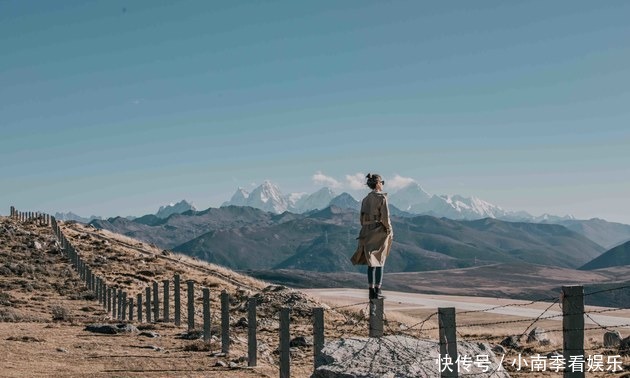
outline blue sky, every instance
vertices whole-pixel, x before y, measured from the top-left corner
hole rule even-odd
[[[32,1],[0,0],[0,213],[7,214],[10,204],[26,210],[73,211],[82,215],[138,215],[155,212],[160,205],[186,198],[202,209],[227,201],[238,186],[248,188],[269,178],[285,192],[314,192],[324,182],[337,182],[337,192],[353,191],[347,177],[377,171],[393,184],[416,180],[430,193],[475,196],[510,210],[525,210],[535,215],[547,213],[630,223],[630,1],[474,1],[322,1],[226,2],[204,1]]]

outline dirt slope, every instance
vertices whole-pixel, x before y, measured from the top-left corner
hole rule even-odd
[[[354,329],[359,321],[344,313],[332,310],[301,293],[284,287],[271,285],[225,269],[168,252],[126,237],[74,223],[61,223],[62,231],[96,274],[104,278],[108,285],[124,289],[133,297],[155,281],[170,280],[177,272],[182,278],[182,324],[178,328],[172,323],[173,301],[171,296],[171,322],[158,321],[150,324],[133,322],[142,331],[151,331],[160,335],[155,339],[137,333],[104,335],[84,331],[85,326],[94,323],[118,323],[94,299],[94,293],[87,290],[69,262],[60,252],[60,248],[50,228],[30,222],[22,223],[1,216],[0,221],[0,353],[3,357],[0,362],[0,377],[62,376],[67,377],[102,376],[200,377],[217,376],[244,377],[278,377],[278,316],[281,306],[291,307],[291,337],[312,337],[311,315],[313,307],[326,307],[327,337],[335,337]],[[210,287],[213,339],[208,343],[198,340],[185,340],[177,337],[187,332],[186,279],[195,281],[195,323],[197,328],[203,327],[201,287]],[[246,318],[246,302],[252,296],[258,297],[258,367],[247,368],[247,328],[238,325],[241,318]],[[219,292],[224,289],[230,294],[231,348],[228,356],[221,356]],[[294,376],[309,376],[312,370],[312,346],[293,349],[291,368]],[[367,324],[358,328],[367,330]]]

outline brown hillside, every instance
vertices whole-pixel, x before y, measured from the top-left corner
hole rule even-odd
[[[0,217],[0,352],[3,356],[0,368],[2,377],[62,376],[67,377],[100,376],[179,376],[194,377],[225,376],[228,371],[230,377],[278,377],[278,345],[279,311],[282,306],[291,307],[291,337],[312,337],[311,315],[313,307],[324,307],[326,311],[326,337],[335,337],[348,332],[359,334],[368,328],[364,322],[354,330],[360,320],[354,320],[347,314],[335,311],[299,292],[280,286],[268,285],[261,281],[206,263],[158,249],[150,245],[119,235],[74,223],[61,223],[62,231],[96,275],[104,278],[108,285],[124,289],[133,298],[154,281],[161,282],[179,273],[182,280],[182,324],[177,328],[172,322],[174,307],[171,297],[171,322],[167,323],[161,319],[150,324],[133,322],[141,331],[153,331],[161,337],[149,338],[138,333],[111,335],[96,334],[83,330],[88,323],[118,323],[93,299],[95,294],[87,290],[69,261],[61,253],[60,246],[49,227]],[[213,339],[208,343],[198,340],[185,340],[177,337],[187,332],[186,279],[195,281],[195,324],[198,329],[203,325],[201,287],[210,287]],[[254,295],[258,298],[258,367],[247,368],[247,328],[237,326],[240,320],[247,317],[246,308],[247,300]],[[224,289],[230,294],[231,350],[228,356],[221,356],[219,292]],[[312,346],[296,348],[292,352],[291,370],[295,376],[308,376],[312,371]]]

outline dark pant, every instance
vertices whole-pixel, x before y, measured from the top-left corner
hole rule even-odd
[[[368,267],[367,273],[368,277],[368,282],[370,286],[374,285],[375,286],[380,287],[382,283],[382,277],[383,267]]]

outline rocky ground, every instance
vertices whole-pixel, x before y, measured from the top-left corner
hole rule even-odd
[[[109,284],[124,289],[133,297],[155,281],[171,279],[175,273],[180,274],[182,281],[193,280],[196,286],[195,295],[195,324],[202,328],[201,286],[210,288],[213,338],[208,342],[180,338],[187,330],[186,308],[182,308],[182,323],[179,328],[163,319],[150,323],[133,323],[139,331],[107,335],[85,331],[86,326],[92,324],[118,324],[94,299],[94,293],[87,290],[70,263],[61,253],[59,245],[49,227],[30,222],[22,223],[3,217],[0,221],[0,353],[2,357],[0,376],[14,377],[37,376],[203,376],[226,375],[237,377],[251,377],[278,376],[279,311],[283,307],[291,307],[291,337],[293,341],[291,369],[294,376],[309,376],[313,369],[311,316],[313,307],[324,307],[327,326],[326,336],[331,337],[351,331],[355,334],[367,333],[367,323],[357,315],[334,310],[297,291],[280,286],[268,284],[224,269],[171,253],[125,237],[78,224],[68,223],[60,225],[64,233],[97,275],[104,277]],[[258,367],[247,367],[247,302],[250,297],[258,298]],[[225,289],[230,295],[231,348],[229,355],[221,355],[219,292]],[[186,285],[182,284],[182,302],[187,298]]]
[[[63,255],[50,227],[31,222],[20,222],[0,216],[0,369],[0,377],[83,377],[87,376],[118,377],[148,376],[153,377],[207,377],[218,376],[241,377],[278,377],[279,312],[282,307],[291,307],[291,377],[309,377],[313,373],[312,318],[313,307],[325,308],[325,337],[328,342],[328,358],[342,365],[348,363],[348,358],[336,354],[345,340],[365,340],[368,332],[366,301],[329,305],[298,291],[257,280],[220,267],[185,257],[130,238],[76,223],[61,223],[62,231],[96,274],[133,297],[153,283],[172,279],[174,274],[180,274],[183,283],[189,280],[195,281],[195,323],[200,329],[202,322],[201,287],[210,288],[213,338],[207,343],[187,332],[186,308],[182,308],[182,325],[178,327],[162,319],[149,323],[132,322],[123,332],[108,334],[89,332],[88,327],[96,324],[116,327],[120,322],[113,319],[94,299],[94,293],[87,290],[70,263]],[[247,301],[253,297],[258,301],[258,363],[256,367],[247,367]],[[418,319],[387,313],[386,334],[401,338],[411,336],[422,338],[436,337],[407,327]],[[230,294],[230,354],[221,354],[219,294],[223,289]],[[389,358],[367,358],[367,363],[402,364],[400,352]],[[376,352],[392,353],[397,347],[377,344]],[[538,375],[515,373],[513,377],[534,377]],[[186,285],[182,284],[182,302],[187,297]],[[623,373],[609,376],[628,377]],[[175,309],[171,299],[171,315]]]

